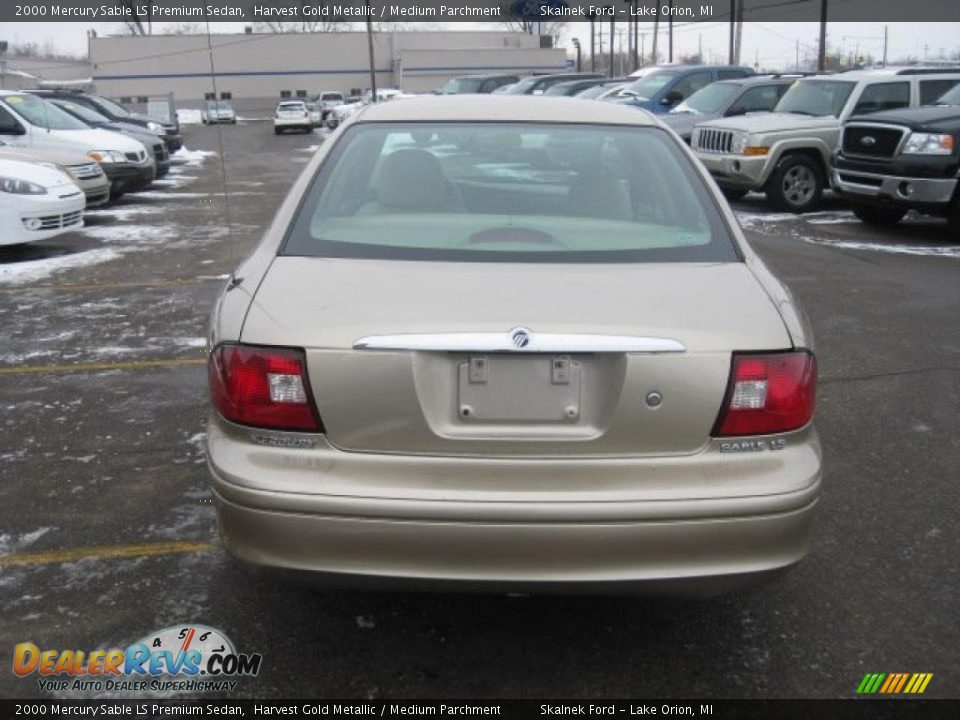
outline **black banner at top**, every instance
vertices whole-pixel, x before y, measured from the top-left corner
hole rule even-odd
[[[956,0],[768,0],[515,0],[25,0],[21,2],[6,0],[0,4],[0,22],[79,22],[92,23],[135,20],[146,22],[223,21],[248,22],[271,21],[307,22],[320,20],[327,21],[432,22],[587,22],[591,20],[622,20],[696,22],[728,20],[735,3],[742,5],[744,21],[821,21],[824,11],[829,22],[886,21],[960,21],[960,3]]]

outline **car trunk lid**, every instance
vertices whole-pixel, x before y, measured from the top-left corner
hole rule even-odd
[[[683,263],[590,265],[420,262],[281,257],[274,261],[251,304],[241,337],[245,343],[305,347],[312,388],[331,443],[343,450],[448,455],[666,455],[694,453],[707,442],[726,389],[732,350],[762,351],[791,347],[783,321],[745,263]],[[510,331],[527,329],[529,345],[517,348]]]

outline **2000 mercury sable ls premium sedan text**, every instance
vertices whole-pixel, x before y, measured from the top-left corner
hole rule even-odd
[[[809,330],[790,295],[752,252],[717,187],[678,138],[644,112],[569,99],[458,96],[414,98],[369,107],[331,135],[295,184],[261,243],[235,273],[216,305],[212,319],[210,377],[214,411],[208,428],[208,456],[222,537],[229,552],[247,563],[385,584],[459,584],[498,591],[639,590],[719,591],[793,564],[805,555],[822,472],[820,448],[812,423],[816,373]]]

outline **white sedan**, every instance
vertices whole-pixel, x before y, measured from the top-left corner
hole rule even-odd
[[[312,132],[313,126],[310,113],[304,101],[282,101],[277,106],[274,118],[274,132],[279,135],[286,129],[298,129],[305,132]]]
[[[0,227],[4,228],[0,236],[0,245],[11,245],[48,239],[82,226],[85,203],[85,193],[64,173],[55,169],[18,161],[0,160]]]

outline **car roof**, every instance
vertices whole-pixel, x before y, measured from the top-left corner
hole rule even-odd
[[[754,70],[748,66],[738,65],[671,65],[659,68],[648,76],[668,72],[672,74],[702,71],[709,70],[738,70],[750,72],[751,76],[755,74]]]
[[[945,67],[944,68],[916,67],[899,68],[888,67],[888,68],[853,70],[837,74],[829,77],[836,79],[864,80],[875,79],[883,79],[887,80],[895,78],[909,79],[911,77],[918,77],[924,79],[940,76],[947,77],[957,77],[960,73],[957,69]]]
[[[430,95],[407,98],[399,101],[371,105],[355,117],[358,122],[429,122],[433,121],[524,122],[536,121],[548,123],[577,123],[654,126],[657,122],[652,116],[634,107],[585,102],[579,99],[553,96],[487,95],[478,96],[464,95]]]
[[[789,84],[801,79],[801,76],[782,76],[760,75],[738,78],[731,78],[717,81],[715,84],[728,84],[744,86],[748,85],[765,84]]]
[[[507,77],[519,77],[519,73],[495,73],[491,74],[477,74],[459,75],[452,78],[457,80],[462,79],[491,79]]]

